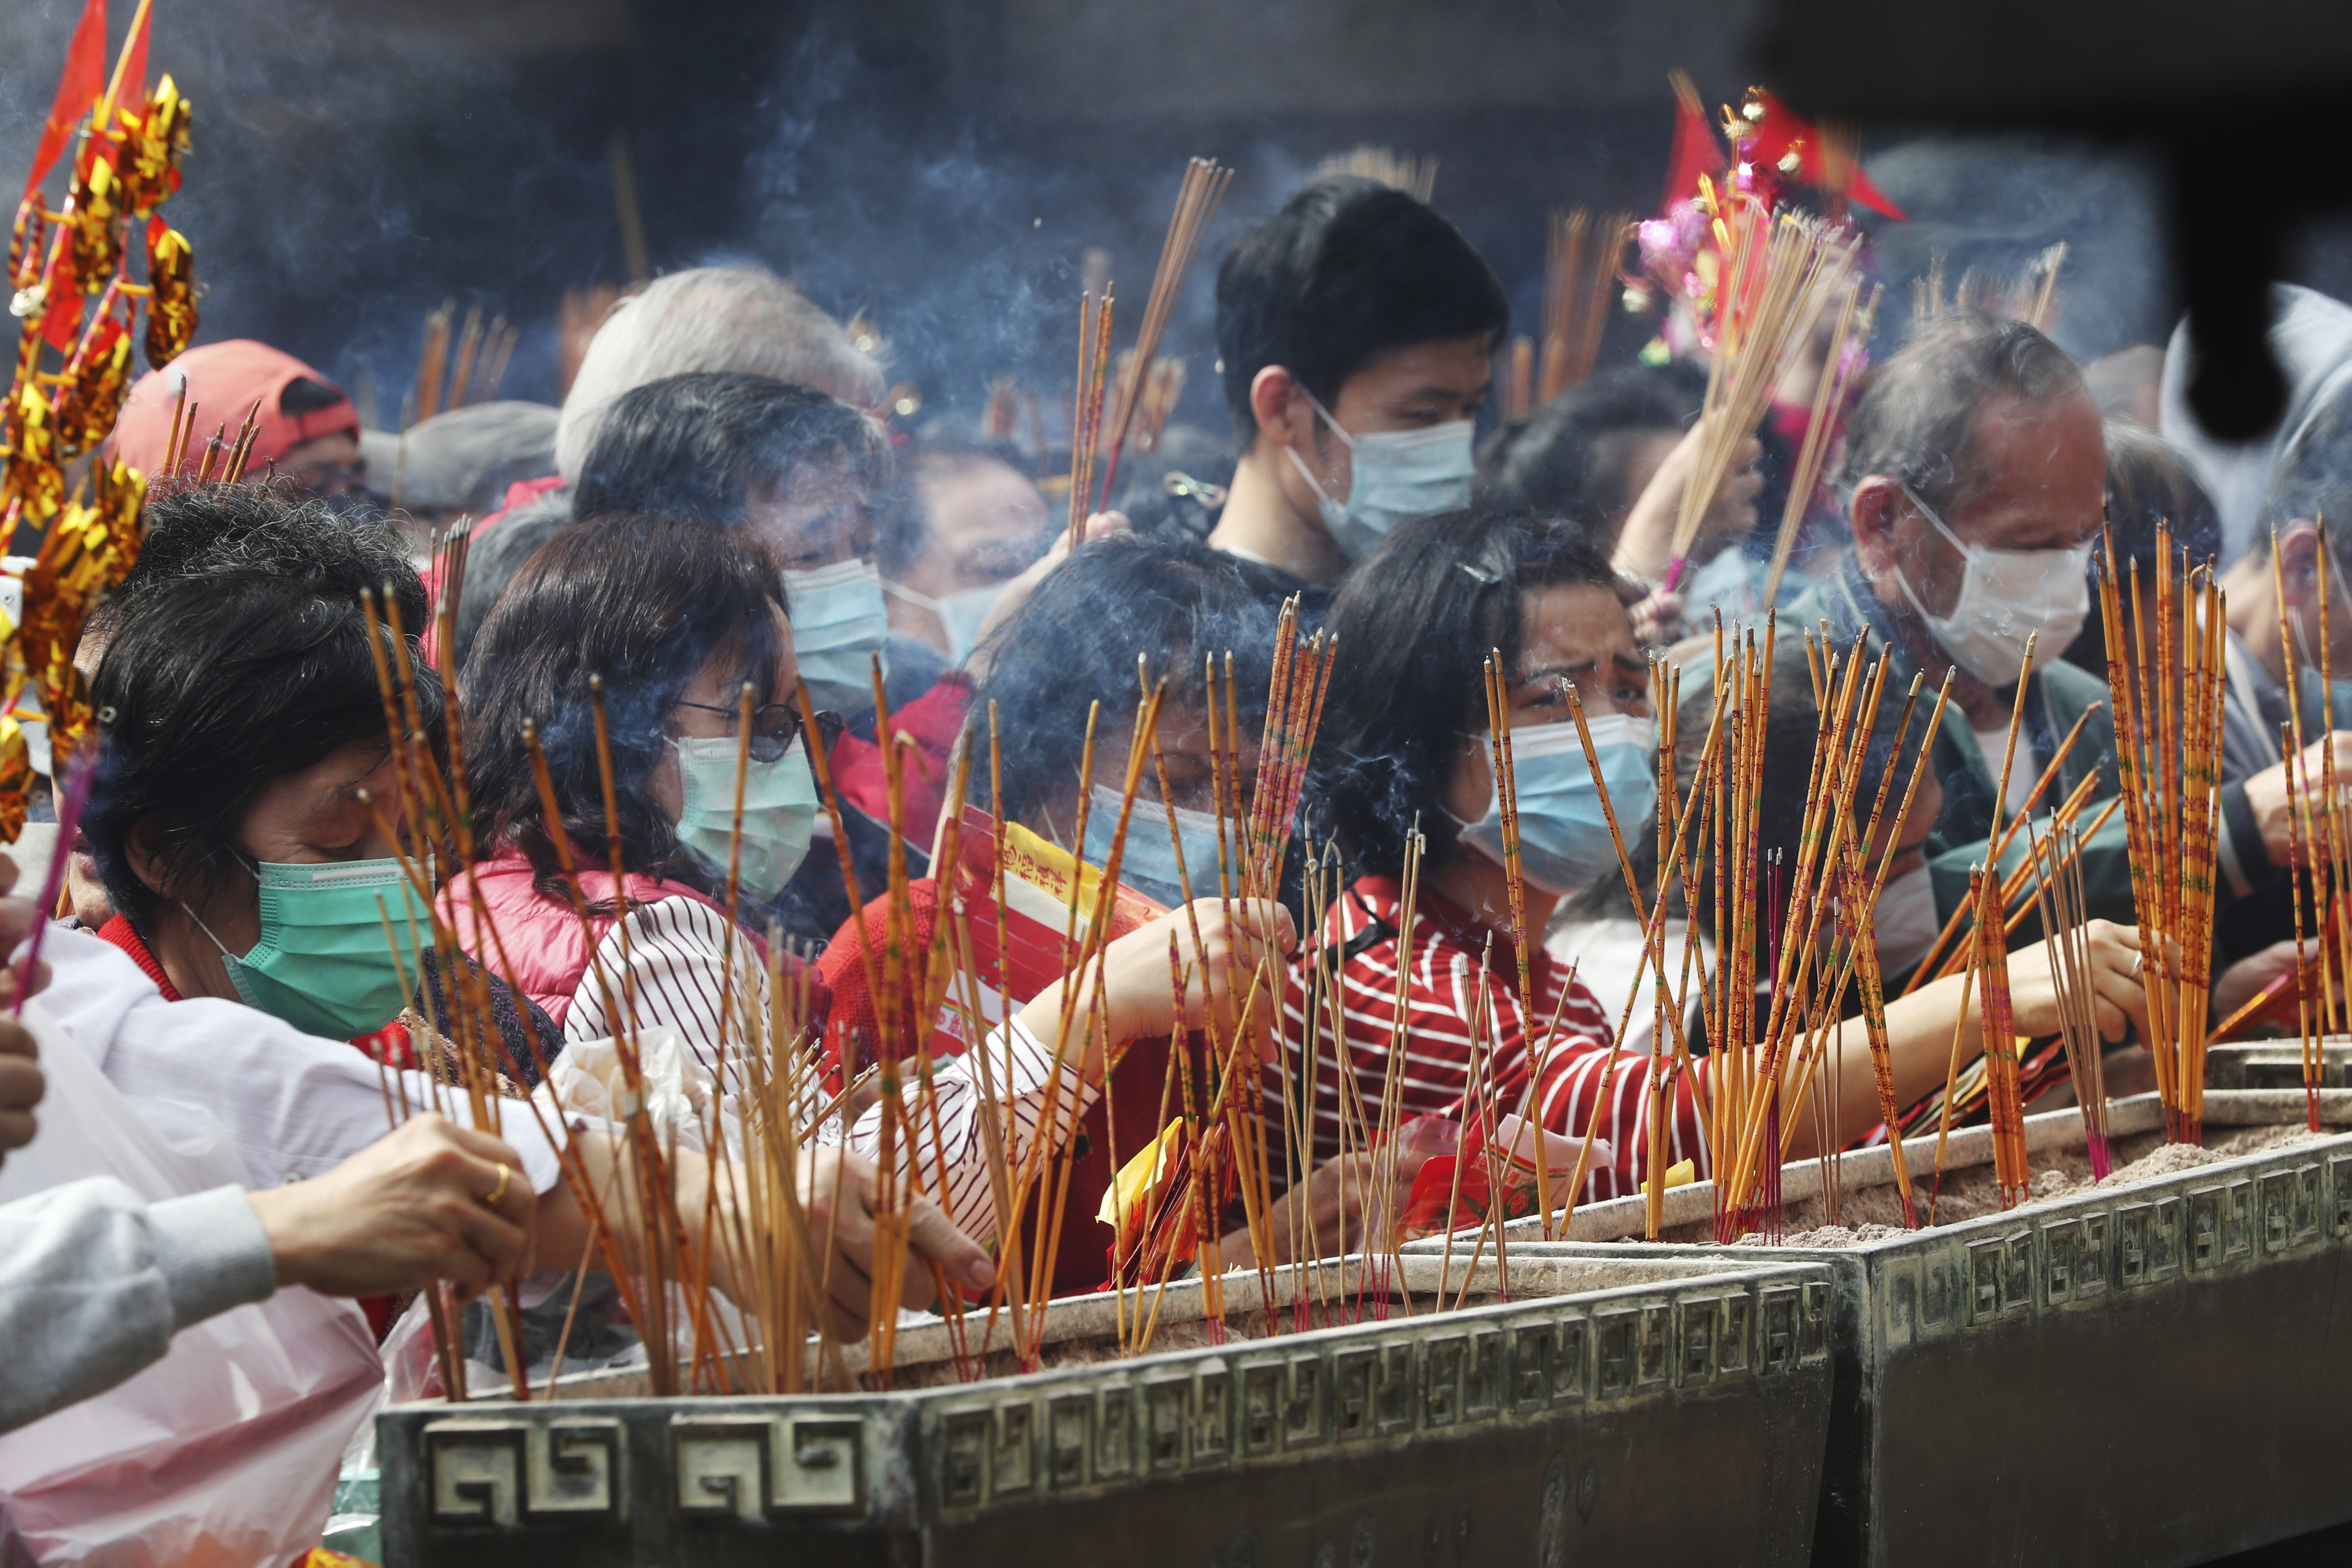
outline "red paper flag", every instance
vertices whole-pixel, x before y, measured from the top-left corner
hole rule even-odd
[[[1670,77],[1677,100],[1676,118],[1665,187],[1660,207],[1662,215],[1678,202],[1696,198],[1700,176],[1719,174],[1729,163],[1689,76],[1677,69]]]
[[[1759,92],[1766,111],[1754,134],[1754,155],[1758,162],[1785,178],[1792,174],[1810,184],[1830,189],[1863,206],[1898,221],[1907,221],[1907,216],[1878,189],[1852,157],[1839,159],[1839,167],[1832,172],[1822,134],[1769,90]],[[1780,167],[1793,147],[1798,157],[1795,170]]]
[[[144,95],[152,6],[152,0],[141,0],[123,46],[112,78],[111,89],[117,105],[136,105],[143,101]]]
[[[104,54],[106,37],[106,0],[85,0],[83,12],[69,44],[58,90],[33,161],[24,194],[32,195],[65,149],[78,121],[102,96],[108,84]]]

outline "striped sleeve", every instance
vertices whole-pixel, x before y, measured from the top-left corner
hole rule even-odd
[[[668,1026],[708,1073],[719,1057],[721,1010],[735,1008],[737,1023],[725,1037],[739,1042],[746,1037],[740,1021],[765,1014],[768,1003],[767,977],[751,942],[737,931],[730,955],[730,923],[722,912],[692,898],[672,897],[638,907],[606,932],[572,1000],[564,1028],[567,1044],[600,1039],[615,1033],[604,1006],[607,985],[622,1005],[637,1028]]]
[[[1004,1158],[1011,1171],[1035,1158],[1041,1134],[1053,1148],[1066,1145],[1099,1092],[1067,1061],[1059,1062],[1016,1016],[993,1030],[974,1051],[934,1061],[933,1082],[936,1124],[912,1094],[911,1074],[902,1095],[901,1141],[894,1162],[903,1178],[910,1174],[922,1192],[934,1198],[966,1234],[985,1244],[997,1230],[978,1058],[984,1052],[1005,1141]],[[877,1103],[859,1117],[850,1139],[853,1152],[880,1161],[881,1106]]]

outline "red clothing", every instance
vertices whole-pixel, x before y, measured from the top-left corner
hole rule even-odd
[[[614,922],[614,913],[592,914],[584,927],[567,898],[548,896],[533,886],[534,869],[522,851],[512,848],[470,868],[441,891],[437,901],[443,915],[457,929],[460,946],[486,969],[502,975],[541,1006],[561,1029],[589,966],[593,943],[601,942]],[[627,899],[640,905],[679,896],[718,909],[717,902],[690,886],[632,874],[625,878]],[[581,891],[592,909],[609,909],[614,900],[614,880],[607,871],[590,869],[580,872]],[[460,882],[477,889],[496,939],[476,929],[473,893],[460,889]]]
[[[1087,1293],[1103,1287],[1110,1277],[1111,1230],[1096,1217],[1120,1163],[1145,1148],[1162,1131],[1161,1091],[1168,1074],[1170,1040],[1160,1037],[1132,1041],[1110,1075],[1109,1093],[1095,1100],[1079,1120],[1055,1257],[1054,1295]],[[819,960],[819,973],[832,992],[825,1041],[828,1059],[838,1063],[845,1047],[862,1063],[872,1059],[876,1014],[866,984],[856,924],[845,923]],[[937,912],[936,887],[929,878],[909,883],[909,944],[919,953],[931,942]],[[1035,1258],[1043,1229],[1036,1218],[1037,1206],[1056,1200],[1055,1184],[1041,1180],[1033,1194],[1024,1247],[1024,1258]],[[862,912],[879,973],[888,920],[887,897],[870,901]]]
[[[1603,1167],[1597,1153],[1584,1200],[1596,1201],[1637,1192],[1646,1168],[1644,1057],[1619,1054],[1610,1047],[1614,1026],[1592,994],[1538,947],[1530,956],[1531,1006],[1521,1005],[1515,946],[1505,932],[1495,932],[1487,964],[1492,1026],[1482,1036],[1481,1061],[1494,1049],[1496,1114],[1518,1112],[1537,1058],[1542,1058],[1539,1102],[1543,1126],[1581,1139],[1611,1060],[1618,1062],[1597,1136],[1610,1144],[1613,1159]],[[1472,1029],[1487,929],[1423,885],[1417,897],[1408,994],[1408,1025],[1400,1119],[1427,1114],[1458,1115],[1468,1078]],[[1349,1061],[1367,1115],[1378,1118],[1395,1014],[1401,889],[1388,878],[1364,877],[1333,905],[1323,941],[1343,951],[1378,921],[1381,926],[1340,968]],[[1316,1034],[1314,1069],[1315,1152],[1319,1162],[1339,1153],[1339,1064],[1329,1036],[1328,1002]],[[1668,1163],[1693,1158],[1702,1178],[1710,1171],[1690,1080],[1676,1080]],[[1297,1041],[1306,1030],[1302,971],[1295,966],[1285,1001],[1286,1037]],[[1281,1083],[1270,1066],[1266,1084],[1267,1115],[1282,1114]],[[1559,1027],[1547,1052],[1544,1033],[1557,1007]]]
[[[919,699],[897,710],[891,716],[891,730],[914,741],[917,749],[905,758],[903,831],[910,843],[927,847],[952,779],[952,752],[971,702],[972,687],[961,671],[949,671]],[[844,734],[827,759],[841,799],[878,824],[889,821],[888,795],[880,744]],[[984,766],[985,751],[975,761]]]

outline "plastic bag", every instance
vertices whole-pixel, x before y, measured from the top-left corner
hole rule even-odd
[[[674,1030],[657,1026],[638,1031],[635,1041],[645,1105],[660,1142],[698,1152],[705,1152],[705,1122],[710,1089],[710,1075],[688,1055]],[[627,1120],[623,1101],[626,1093],[616,1042],[609,1037],[569,1044],[550,1067],[546,1090],[565,1118],[583,1116],[617,1125]],[[721,1124],[732,1120],[731,1097],[721,1097]]]
[[[381,1397],[383,1370],[362,1315],[354,1305],[288,1288],[265,1303],[237,1309],[180,1331],[163,1358],[117,1387],[0,1437],[0,1560],[124,1568],[282,1568],[318,1542],[334,1494],[337,1457]],[[25,1009],[47,1080],[36,1141],[0,1166],[0,1202],[16,1199],[75,1179],[111,1174],[150,1202],[248,1181],[226,1131],[202,1108],[177,1102],[132,1103],[35,1001]]]

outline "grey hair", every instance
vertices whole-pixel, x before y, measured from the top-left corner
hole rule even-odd
[[[2072,392],[2087,392],[2079,367],[2054,342],[2024,321],[1972,311],[1952,311],[1929,320],[1891,358],[1871,374],[1850,426],[1843,484],[1848,493],[1867,477],[1893,477],[1941,515],[1948,516],[1961,499],[1978,416],[1989,401],[2005,397],[2038,409]]]
[[[657,279],[641,292],[620,300],[598,328],[565,399],[555,435],[556,469],[568,480],[577,480],[607,408],[618,396],[651,382],[697,371],[751,374],[813,387],[856,407],[878,402],[884,388],[884,372],[875,359],[855,347],[839,323],[772,273],[752,266],[695,268]]]

